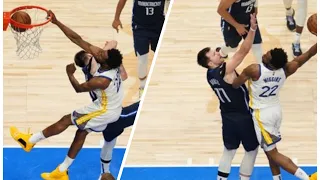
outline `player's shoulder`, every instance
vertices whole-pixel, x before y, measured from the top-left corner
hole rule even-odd
[[[259,78],[261,75],[261,69],[263,65],[261,64],[254,63],[246,67],[245,70],[244,70],[247,75],[248,75],[253,79],[259,79]]]

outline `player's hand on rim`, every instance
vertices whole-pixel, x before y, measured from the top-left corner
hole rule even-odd
[[[117,32],[119,32],[119,25],[121,29],[123,28],[122,25],[122,23],[120,19],[114,19],[113,24],[112,22],[112,26],[115,30],[116,29]]]
[[[58,21],[54,13],[50,10],[47,12],[47,18],[48,20],[51,15],[52,17],[51,22],[54,24],[56,24]]]
[[[256,14],[254,13],[252,14],[250,14],[250,22],[251,26],[249,27],[253,30],[256,30],[257,29],[257,25]]]
[[[69,64],[66,66],[66,70],[67,74],[74,74],[76,70],[75,64],[74,63],[70,63],[72,64]]]

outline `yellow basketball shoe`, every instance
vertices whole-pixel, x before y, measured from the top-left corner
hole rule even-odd
[[[59,165],[55,170],[50,173],[46,172],[41,174],[41,178],[45,180],[69,180],[68,174],[68,170],[66,170],[62,172],[60,172],[59,167]]]
[[[139,88],[139,98],[141,98],[144,92],[144,88]]]
[[[32,144],[29,140],[32,135],[28,132],[27,134],[19,132],[19,131],[16,127],[12,126],[11,128],[10,126],[10,133],[13,139],[18,142],[18,143],[26,152],[30,152],[34,146],[36,144]]]
[[[315,173],[311,175],[310,175],[309,179],[312,180],[317,180],[317,172]]]

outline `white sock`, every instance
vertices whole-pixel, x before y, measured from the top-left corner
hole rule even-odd
[[[293,10],[290,6],[290,9],[286,9],[286,16],[292,16],[293,14]]]
[[[30,143],[35,144],[42,140],[46,139],[46,136],[45,138],[42,132],[42,131],[39,132],[34,134],[30,137],[29,142],[32,142]]]
[[[143,89],[144,89],[144,88],[146,84],[147,78],[146,78],[142,80],[140,80],[140,88]]]
[[[69,158],[71,157],[66,156],[66,157],[62,164],[60,164],[59,169],[60,172],[63,172],[67,170],[74,160],[74,159]]]
[[[296,32],[295,34],[294,32],[294,44],[300,43],[300,40],[301,34]]]
[[[275,175],[273,176],[273,180],[282,180],[281,174],[277,175]]]
[[[257,63],[261,63],[262,61],[262,45],[260,44],[253,44],[252,47],[252,52],[255,58]]]
[[[109,142],[107,142],[105,141],[103,146],[101,150],[100,156],[101,160],[101,173],[110,173],[110,164],[112,157],[113,149],[115,146],[116,142],[116,138]]]
[[[245,176],[240,174],[240,180],[250,180],[250,176]]]
[[[309,176],[300,168],[298,168],[294,175],[295,176],[300,179],[303,180],[309,180]]]
[[[227,180],[227,177],[217,176],[217,180]]]

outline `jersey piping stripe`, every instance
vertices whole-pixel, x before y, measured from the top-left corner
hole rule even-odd
[[[267,145],[271,145],[273,143],[272,139],[267,131],[265,131],[265,130],[262,123],[260,119],[260,110],[258,109],[256,110],[254,110],[254,114],[255,118],[257,121],[261,131],[263,137],[267,144]]]
[[[104,90],[101,90],[102,95],[101,110],[95,111],[91,113],[89,113],[83,116],[76,120],[76,124],[80,125],[81,124],[85,123],[89,121],[93,118],[101,115],[107,112],[107,102],[108,102],[106,94]]]
[[[253,100],[252,93],[251,85],[252,83],[250,79],[248,82],[249,96],[249,105],[252,109],[253,104]]]
[[[249,110],[249,106],[247,101],[246,92],[242,86],[240,86],[240,87],[244,93],[244,97],[245,103],[247,107],[248,111]]]

